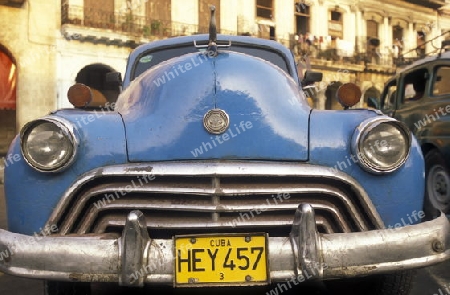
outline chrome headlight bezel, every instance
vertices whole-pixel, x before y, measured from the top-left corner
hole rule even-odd
[[[40,172],[54,173],[62,171],[71,165],[74,161],[78,152],[79,140],[74,128],[73,124],[65,119],[51,116],[47,116],[27,123],[22,129],[20,133],[20,144],[22,155],[29,166]],[[49,123],[55,125],[60,130],[62,135],[68,140],[71,146],[70,153],[58,162],[51,166],[46,166],[31,157],[27,148],[28,141],[27,140],[31,132],[37,127],[45,123]]]
[[[391,173],[397,170],[405,163],[409,156],[411,150],[412,138],[411,132],[405,124],[392,118],[386,117],[379,117],[375,118],[371,118],[364,121],[357,127],[353,135],[351,144],[352,152],[358,159],[358,163],[364,170],[373,174],[384,174]],[[368,135],[377,127],[382,124],[388,124],[396,128],[403,135],[405,147],[408,149],[401,158],[387,166],[381,166],[374,162],[371,158],[367,156],[367,149],[364,149],[363,144]]]

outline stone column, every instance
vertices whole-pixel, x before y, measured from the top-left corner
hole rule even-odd
[[[411,51],[412,49],[417,47],[417,38],[416,33],[414,30],[414,26],[412,22],[409,22],[408,25],[407,35],[408,39],[407,41],[406,52],[410,52],[407,55],[407,57],[414,57],[416,56],[416,52],[415,51]]]
[[[238,18],[238,11],[237,9],[238,5],[238,1],[236,0],[228,0],[226,1],[220,1],[220,14],[221,12],[220,23],[221,29],[223,29],[229,31],[237,32],[238,30],[237,26],[238,24],[237,20]]]
[[[311,5],[309,6],[310,12],[310,31],[312,35],[319,36],[321,32],[320,31],[320,24],[318,23],[320,19],[319,10],[319,5],[316,3],[311,1]]]
[[[344,13],[344,26],[343,31],[344,29],[343,35],[343,39],[348,42],[354,42],[356,34],[356,30],[351,29],[356,27],[356,7],[352,5],[350,7],[350,11]]]
[[[431,22],[429,23],[428,24],[428,31],[426,35],[426,41],[428,41],[440,35],[441,35],[440,29],[438,28],[438,24],[435,23],[437,22]],[[441,37],[436,39],[432,42],[428,42],[426,45],[426,53],[428,53],[434,51],[434,49],[433,44],[438,47],[442,46],[441,45],[441,43],[444,39]]]
[[[384,28],[384,35],[383,37],[387,45],[391,48],[392,48],[393,44],[393,35],[392,28],[390,24],[389,18],[388,16],[384,16],[383,20]]]
[[[355,12],[355,52],[361,52],[362,48],[361,47],[360,40],[359,40],[362,35],[361,26],[362,28],[362,14],[360,9],[358,8],[360,7],[356,7]]]

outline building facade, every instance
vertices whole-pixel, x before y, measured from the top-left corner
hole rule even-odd
[[[116,71],[124,74],[127,58],[131,50],[140,44],[154,40],[176,36],[208,32],[209,4],[216,5],[218,30],[223,34],[248,35],[275,40],[282,43],[293,51],[299,63],[299,71],[309,68],[324,72],[324,80],[316,85],[317,92],[312,101],[314,107],[322,109],[339,109],[334,96],[339,86],[346,82],[356,82],[364,92],[360,107],[364,105],[364,100],[371,96],[377,97],[382,89],[384,81],[394,73],[398,67],[436,50],[450,28],[450,19],[446,1],[436,0],[385,1],[369,0],[130,0],[0,0],[0,85],[0,155],[6,153],[6,149],[15,134],[24,124],[57,108],[70,107],[66,95],[68,88],[77,81],[96,89],[95,94],[113,102],[120,89],[107,89],[105,85],[105,73]]]

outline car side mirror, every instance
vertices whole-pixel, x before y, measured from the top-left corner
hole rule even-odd
[[[368,97],[367,104],[367,105],[369,108],[380,109],[380,104],[377,98],[372,97]]]
[[[312,71],[306,70],[305,73],[303,80],[302,79],[301,83],[303,87],[308,86],[316,82],[318,82],[322,81],[323,75],[323,73],[319,72]]]

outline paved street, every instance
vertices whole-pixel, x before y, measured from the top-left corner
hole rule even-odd
[[[450,293],[446,293],[445,288],[446,286],[450,290],[450,262],[430,268],[419,270],[417,278],[414,283],[414,290],[411,295],[450,295]],[[43,282],[36,280],[24,279],[20,279],[3,274],[0,273],[0,295],[43,295]],[[4,199],[3,185],[0,184],[0,228],[6,228],[5,204]],[[129,292],[122,292],[116,287],[113,291],[109,290],[100,290],[98,286],[93,294],[100,295],[129,294]],[[308,294],[319,294],[316,292],[308,292]],[[165,294],[167,293],[161,290],[160,294]],[[304,290],[301,294],[307,294]],[[198,295],[198,291],[194,293]],[[287,294],[287,291],[282,294]]]

